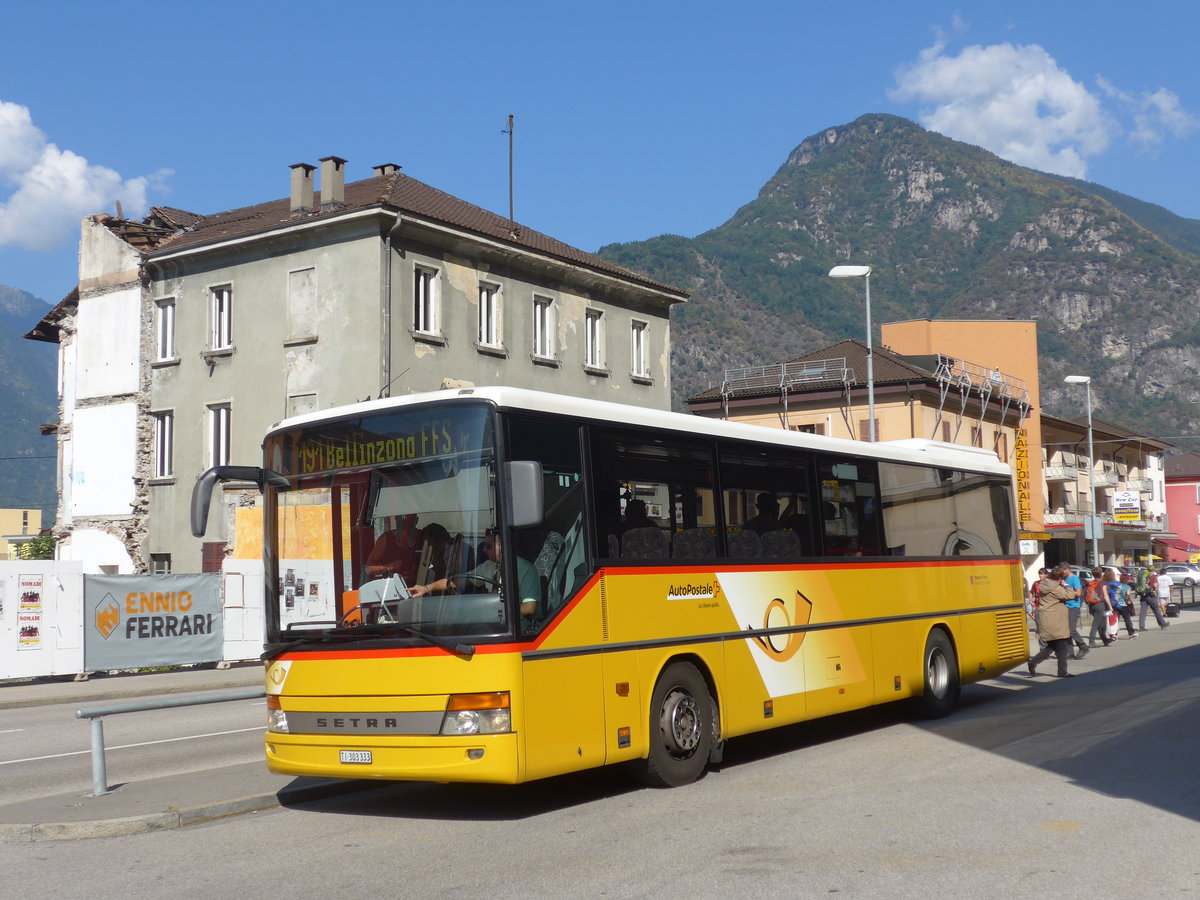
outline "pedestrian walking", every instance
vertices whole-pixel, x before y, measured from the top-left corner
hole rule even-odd
[[[1092,580],[1086,585],[1084,598],[1088,605],[1092,618],[1091,628],[1089,634],[1089,646],[1094,648],[1097,644],[1097,637],[1107,648],[1112,642],[1108,635],[1107,626],[1107,616],[1110,606],[1105,585],[1105,570],[1100,567],[1095,567],[1092,571]]]
[[[1069,567],[1061,565],[1050,572],[1042,582],[1039,592],[1040,603],[1039,614],[1039,636],[1046,644],[1026,665],[1030,676],[1037,675],[1036,666],[1050,657],[1052,653],[1057,657],[1057,677],[1072,677],[1068,670],[1068,662],[1071,644],[1069,623],[1066,602],[1073,597],[1073,590],[1062,583],[1069,573]]]
[[[1129,639],[1137,638],[1138,634],[1133,625],[1132,616],[1132,608],[1133,596],[1129,576],[1124,576],[1119,580],[1114,580],[1111,584],[1110,591],[1112,605],[1125,624]]]
[[[1152,610],[1160,629],[1166,629],[1170,624],[1164,617],[1158,595],[1158,574],[1150,570],[1147,576],[1145,585],[1141,595],[1141,605],[1139,621],[1139,627],[1141,631],[1146,631],[1147,612]]]
[[[1046,646],[1039,633],[1038,624],[1039,615],[1041,582],[1046,579],[1050,570],[1044,567],[1039,569],[1037,578],[1030,587],[1030,596],[1029,603],[1030,615],[1033,620],[1035,629],[1035,633],[1038,637],[1039,645],[1039,650]]]
[[[1078,659],[1085,655],[1088,649],[1087,643],[1079,633],[1078,626],[1081,615],[1081,609],[1083,589],[1080,578],[1072,569],[1068,569],[1069,574],[1062,583],[1074,592],[1074,597],[1066,602],[1069,619],[1070,639],[1074,650],[1071,657]]]
[[[1174,582],[1171,576],[1163,569],[1157,576],[1157,593],[1160,606],[1164,614],[1171,612],[1169,606],[1172,602],[1172,590]]]

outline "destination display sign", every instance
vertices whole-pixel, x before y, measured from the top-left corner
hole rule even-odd
[[[492,446],[490,420],[486,408],[478,406],[459,407],[384,413],[341,422],[331,422],[270,437],[267,446],[268,467],[285,476],[306,475],[380,465],[436,459]]]

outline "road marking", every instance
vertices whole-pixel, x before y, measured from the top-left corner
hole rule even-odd
[[[174,738],[105,747],[105,752],[122,749],[126,749],[210,737],[266,730],[265,725],[256,727],[193,735]],[[0,766],[21,763],[90,754],[92,749],[20,759],[0,761]]]
[[[8,729],[4,730],[0,730],[0,734],[6,734],[23,732],[25,729]]]

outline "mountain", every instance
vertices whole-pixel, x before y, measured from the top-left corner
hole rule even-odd
[[[1178,436],[1200,434],[1200,322],[1200,223],[1093,184],[1037,173],[894,116],[872,114],[805,139],[753,200],[722,225],[691,239],[672,235],[602,247],[599,255],[691,292],[692,300],[672,311],[673,383],[676,403],[720,380],[725,368],[782,362],[846,337],[864,338],[862,282],[830,280],[826,273],[837,263],[871,264],[872,319],[877,323],[918,318],[1038,319],[1042,403],[1050,413],[1075,419],[1083,404],[1078,392],[1061,384],[1065,374],[1091,374],[1096,416],[1186,446],[1197,446]]]
[[[0,507],[41,508],[43,525],[53,524],[56,507],[56,441],[40,433],[38,426],[58,420],[56,383],[57,345],[23,339],[22,335],[34,327],[50,306],[32,295],[17,288],[0,285],[0,382],[8,393],[0,426]]]

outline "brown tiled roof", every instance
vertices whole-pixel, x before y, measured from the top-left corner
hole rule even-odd
[[[1186,452],[1166,460],[1165,467],[1165,475],[1167,479],[1188,479],[1200,476],[1200,455],[1190,452]]]
[[[175,251],[297,223],[331,217],[349,211],[379,207],[453,226],[502,243],[532,251],[686,299],[686,293],[518,224],[514,230],[509,220],[447,194],[399,172],[345,184],[345,204],[337,210],[320,212],[320,191],[314,191],[314,211],[300,218],[292,218],[289,197],[252,206],[200,217],[185,225],[185,217],[194,215],[181,210],[161,209],[165,217],[176,218],[186,230],[163,241],[150,255]]]

